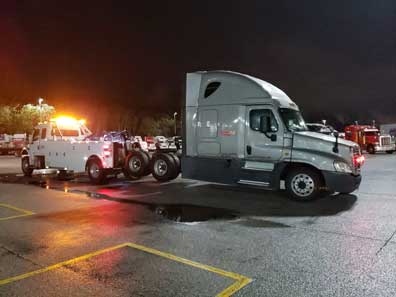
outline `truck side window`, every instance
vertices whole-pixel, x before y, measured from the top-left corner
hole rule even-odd
[[[41,131],[41,139],[45,139],[46,137],[46,128],[42,128]]]
[[[221,83],[219,82],[212,82],[208,84],[205,90],[204,97],[205,98],[209,97],[211,95],[220,87]]]
[[[40,130],[38,129],[34,129],[33,134],[33,141],[35,141],[39,140],[39,138]]]
[[[260,118],[264,116],[265,117],[270,117],[271,119],[271,131],[273,132],[277,132],[279,128],[278,124],[273,113],[270,109],[259,109],[255,110],[251,110],[249,115],[250,119],[250,128],[255,131],[259,131],[260,129]]]

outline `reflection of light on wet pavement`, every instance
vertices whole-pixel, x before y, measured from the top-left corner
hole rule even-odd
[[[163,192],[157,191],[158,192],[144,193],[136,193],[132,190],[130,189],[126,190],[126,189],[119,190],[119,189],[108,188],[105,188],[94,191],[99,194],[107,196],[113,198],[135,198],[151,196],[163,194]]]
[[[87,230],[84,230],[84,228],[77,228],[79,229],[69,230],[71,229],[65,230],[58,230],[48,233],[45,240],[47,242],[51,242],[55,244],[55,246],[61,246],[65,247],[78,246],[84,243],[93,240],[88,236]]]

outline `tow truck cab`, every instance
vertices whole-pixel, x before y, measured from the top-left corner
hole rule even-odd
[[[350,193],[358,188],[361,181],[360,168],[364,159],[357,144],[331,136],[308,131],[298,107],[283,91],[266,82],[248,75],[227,71],[192,72],[187,75],[184,138],[183,136],[182,176],[186,178],[229,184],[239,184],[255,186],[271,189],[280,189],[283,181],[290,196],[299,200],[312,200],[323,190],[346,193]]]

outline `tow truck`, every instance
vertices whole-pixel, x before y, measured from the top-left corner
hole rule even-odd
[[[25,176],[31,176],[34,170],[39,169],[55,169],[59,176],[67,176],[87,173],[92,183],[97,184],[101,184],[106,182],[109,175],[117,174],[123,171],[126,155],[127,154],[126,141],[127,136],[122,133],[110,133],[94,140],[90,139],[92,133],[87,127],[84,120],[79,121],[70,117],[61,116],[46,122],[38,124],[34,129],[30,140],[28,146],[22,149],[21,162],[22,170]]]

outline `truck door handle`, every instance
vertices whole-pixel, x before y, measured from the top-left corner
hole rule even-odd
[[[250,155],[251,155],[252,149],[253,148],[249,145],[246,146],[247,154]]]

